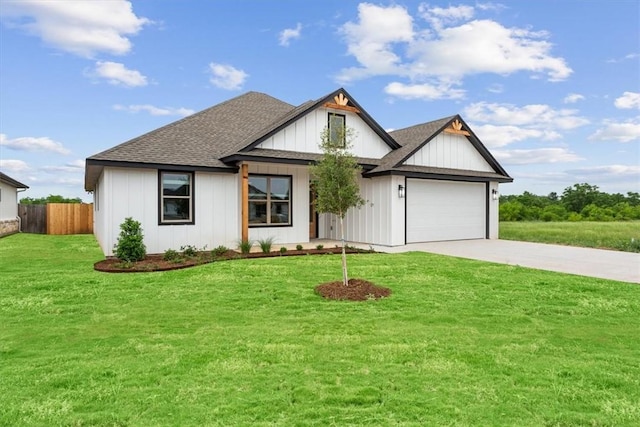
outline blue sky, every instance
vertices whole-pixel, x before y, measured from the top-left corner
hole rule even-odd
[[[20,196],[39,197],[55,194],[92,200],[83,188],[84,158],[247,91],[261,91],[294,105],[318,98],[342,86],[388,131],[459,113],[516,181],[500,186],[503,194],[560,192],[575,183],[588,182],[607,192],[640,191],[640,5],[636,0],[457,2],[429,1],[362,2],[342,0],[306,1],[209,1],[183,0],[127,1],[0,0],[0,171],[32,187]]]

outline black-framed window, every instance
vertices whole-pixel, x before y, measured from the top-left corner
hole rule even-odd
[[[249,226],[288,226],[292,225],[291,216],[291,198],[292,176],[249,174]]]
[[[159,224],[194,224],[194,172],[165,171],[159,171]]]
[[[346,115],[329,112],[328,115],[328,123],[329,135],[330,141],[339,143],[344,148],[346,141]]]

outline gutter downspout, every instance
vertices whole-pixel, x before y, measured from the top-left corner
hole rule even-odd
[[[18,232],[21,233],[22,231],[22,225],[20,216],[19,215],[17,216],[19,227]],[[26,191],[26,189],[16,189],[16,193],[18,193]],[[17,195],[16,196],[17,198]]]

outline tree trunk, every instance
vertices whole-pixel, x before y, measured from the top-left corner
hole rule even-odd
[[[345,243],[344,232],[344,220],[342,216],[340,218],[341,235],[342,251],[342,260],[343,278],[343,282],[344,286],[348,286],[347,261],[346,263],[346,259]]]

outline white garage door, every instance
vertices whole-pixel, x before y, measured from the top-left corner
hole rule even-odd
[[[407,227],[407,243],[435,241],[473,239],[482,239],[486,237],[486,187],[484,183],[474,183],[450,181],[407,179],[406,197]]]

